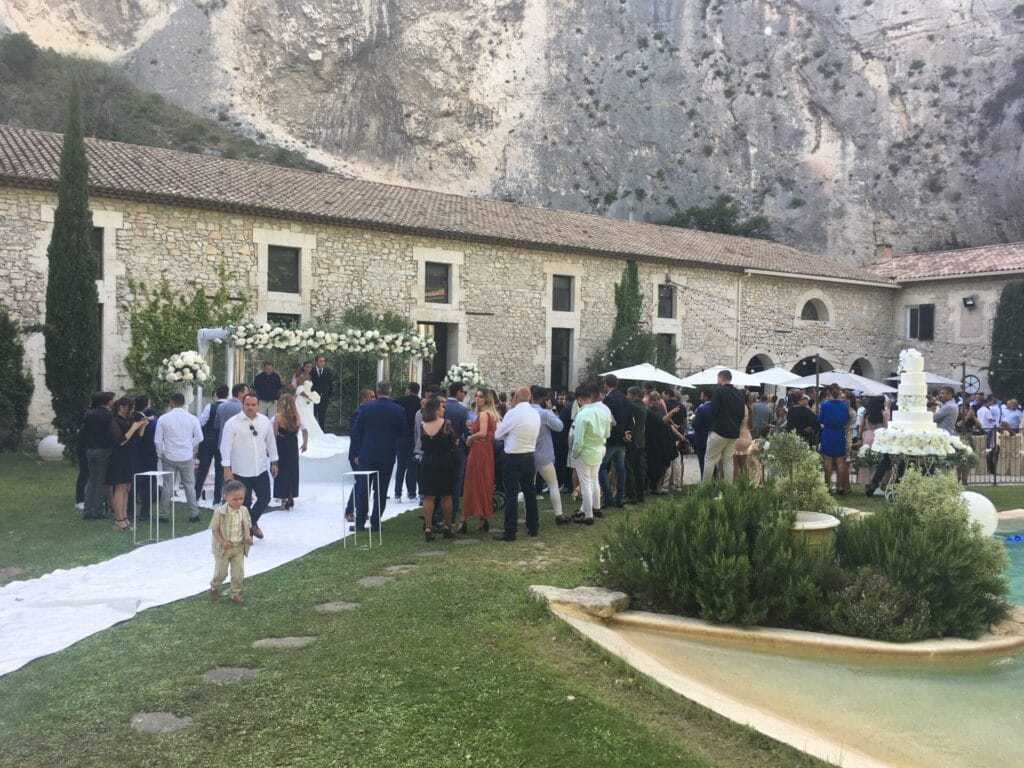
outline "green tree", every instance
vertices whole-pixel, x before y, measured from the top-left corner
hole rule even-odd
[[[143,284],[130,281],[129,287],[134,297],[129,310],[129,322],[132,334],[132,345],[125,357],[124,364],[136,388],[149,394],[159,404],[166,402],[175,387],[163,379],[163,360],[176,353],[196,348],[198,331],[205,327],[220,327],[241,322],[247,306],[246,300],[233,300],[228,289],[228,274],[222,269],[218,272],[219,284],[214,295],[208,298],[204,286],[193,284],[193,295],[173,290],[164,276],[153,290]]]
[[[6,310],[0,307],[0,379],[5,383],[0,389],[0,449],[15,449],[19,447],[27,419],[29,403],[34,389],[32,378],[24,369],[24,349],[21,337],[21,329],[17,323],[10,318]]]
[[[989,367],[989,381],[993,391],[1005,397],[1017,397],[1024,392],[1024,281],[1010,281],[1002,290],[993,323],[991,346],[992,351]]]
[[[723,194],[713,200],[710,205],[704,207],[694,206],[676,214],[662,223],[670,226],[761,239],[770,239],[770,223],[766,217],[758,215],[743,219],[740,205],[729,195]]]
[[[611,338],[588,359],[585,376],[594,379],[602,372],[646,362],[673,373],[675,372],[675,345],[664,346],[659,344],[657,335],[649,331],[643,317],[643,295],[641,291],[637,265],[635,261],[627,261],[621,282],[616,284],[614,294],[616,313]]]
[[[57,206],[54,215],[53,231],[47,253],[48,269],[45,323],[43,329],[45,344],[45,378],[55,416],[53,422],[61,442],[72,456],[77,436],[79,414],[88,406],[90,394],[96,389],[101,357],[98,296],[95,282],[97,263],[90,242],[93,227],[87,189],[88,166],[85,150],[79,92],[76,84],[72,89],[60,163]]]

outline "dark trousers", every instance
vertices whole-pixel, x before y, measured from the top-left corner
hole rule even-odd
[[[702,479],[703,478],[704,472],[704,462],[706,451],[706,442],[703,444],[699,444],[695,442],[691,445],[697,458],[699,466],[699,473]]]
[[[455,449],[453,453],[454,457],[455,471],[452,506],[452,517],[453,521],[458,519],[461,503],[467,459],[467,455],[465,447],[460,446]]]
[[[504,519],[504,528],[506,537],[515,538],[517,532],[518,516],[518,494],[522,491],[524,495],[526,514],[526,526],[528,531],[535,532],[539,530],[539,515],[534,483],[536,472],[533,452],[520,454],[504,454],[503,483],[505,496]]]
[[[622,505],[623,501],[626,481],[626,445],[608,445],[606,449],[606,454],[602,462],[599,473],[599,481],[604,501],[607,504]],[[614,461],[616,476],[616,491],[613,499],[610,486],[608,467]]]
[[[413,455],[414,445],[414,437],[400,437],[396,442],[397,462],[394,486],[394,497],[400,496],[402,491],[403,479],[405,483],[408,498],[412,498],[416,495],[417,481],[417,471],[418,467]]]
[[[85,489],[85,508],[83,517],[87,519],[104,517],[107,488],[105,479],[108,461],[111,451],[107,449],[87,449],[88,478]]]
[[[326,432],[325,422],[327,413],[328,403],[328,397],[321,396],[321,401],[313,406],[315,418],[322,430]]]
[[[381,516],[385,507],[387,491],[390,486],[391,474],[394,460],[383,462],[370,460],[362,461],[357,466],[357,471],[378,471],[379,485],[370,477],[369,483],[357,482],[355,489],[356,521],[356,528],[361,529],[365,527],[368,514],[368,502],[371,489],[373,493],[373,511],[370,515],[370,528],[375,531],[379,529]]]
[[[646,453],[643,447],[634,443],[627,445],[626,454],[625,493],[627,498],[640,502],[644,500],[647,473],[646,466]]]
[[[267,470],[254,478],[234,475],[234,479],[242,482],[246,490],[244,504],[249,510],[252,524],[257,525],[259,519],[268,507],[271,496],[271,488],[270,475]],[[251,501],[254,493],[256,497],[256,502]]]
[[[78,473],[76,481],[75,499],[75,503],[84,505],[85,499],[85,489],[89,478],[88,461],[86,450],[82,445],[80,440],[76,451],[78,462]]]
[[[195,480],[195,493],[197,499],[201,497],[205,482],[212,464],[214,468],[214,486],[212,502],[215,506],[219,504],[221,499],[221,491],[223,480],[223,471],[221,466],[219,449],[213,444],[204,443],[199,444],[198,453],[199,464]]]

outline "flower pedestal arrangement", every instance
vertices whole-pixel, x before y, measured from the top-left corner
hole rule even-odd
[[[188,350],[163,360],[164,370],[163,378],[168,382],[175,385],[175,389],[184,395],[186,406],[194,402],[195,392],[195,386],[209,380],[211,376],[210,368],[203,357],[197,352],[193,350]]]
[[[441,382],[441,386],[446,388],[451,384],[457,382],[461,382],[469,389],[487,388],[487,384],[482,373],[477,365],[472,363],[458,363],[451,366],[448,370],[444,378]]]

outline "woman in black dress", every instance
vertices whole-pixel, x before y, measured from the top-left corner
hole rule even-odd
[[[427,541],[433,541],[432,524],[436,497],[441,496],[444,538],[452,538],[452,498],[455,474],[454,450],[457,438],[450,422],[444,418],[445,401],[433,396],[423,405],[423,419],[421,436],[422,458],[419,475],[420,491],[423,498],[424,532]]]
[[[308,443],[308,431],[301,421],[293,394],[286,393],[280,396],[273,424],[279,458],[278,463],[278,473],[274,482],[274,497],[280,499],[284,510],[291,510],[294,506],[294,500],[299,494],[299,452],[306,452]],[[300,431],[302,439],[300,447],[298,438]]]
[[[111,497],[114,520],[113,526],[115,530],[127,531],[132,529],[132,525],[127,518],[127,510],[129,491],[138,463],[136,454],[142,438],[142,434],[149,422],[145,419],[133,423],[130,418],[133,411],[134,402],[133,398],[125,396],[116,401],[113,411],[114,415],[111,426],[114,444],[107,466],[106,482],[111,488]]]

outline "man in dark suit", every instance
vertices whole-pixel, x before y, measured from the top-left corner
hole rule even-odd
[[[413,457],[415,444],[414,431],[416,415],[421,410],[420,385],[416,382],[409,382],[404,396],[394,401],[405,409],[407,426],[405,435],[399,440],[397,448],[397,467],[395,478],[394,498],[400,501],[403,482],[405,482],[408,501],[416,499],[417,479],[417,464]]]
[[[371,531],[379,530],[380,520],[386,501],[386,497],[396,456],[398,440],[405,434],[406,426],[405,409],[390,399],[391,385],[386,380],[377,384],[377,398],[365,404],[355,421],[351,436],[351,454],[353,458],[353,469],[357,471],[378,471],[379,483],[374,485],[374,505],[370,520]],[[365,484],[356,483],[356,530],[365,529],[367,517],[368,490]]]
[[[314,415],[321,429],[326,431],[325,424],[328,403],[333,393],[333,374],[325,365],[325,358],[322,354],[315,357],[315,363],[311,373],[312,390],[320,395],[320,402],[314,405]]]
[[[613,374],[608,374],[603,379],[605,394],[603,402],[612,414],[613,424],[611,434],[606,443],[606,453],[599,472],[599,481],[603,498],[602,507],[613,506],[619,508],[624,507],[624,494],[626,482],[626,445],[631,441],[634,421],[632,409],[626,397],[618,389],[618,378]],[[610,486],[608,466],[614,462],[616,474],[616,490],[613,500]]]
[[[739,435],[742,422],[745,416],[746,396],[732,385],[732,372],[725,368],[717,374],[717,386],[712,395],[710,412],[711,418],[711,431],[709,435],[705,456],[705,473],[701,481],[707,482],[712,479],[713,470],[721,459],[723,472],[722,482],[733,484],[734,466],[733,446]]]
[[[712,428],[711,421],[711,393],[707,390],[701,390],[699,394],[700,402],[694,412],[693,429],[693,438],[692,447],[697,457],[701,476],[703,477],[705,472],[705,454],[707,447],[708,438]],[[712,467],[709,471],[713,474],[716,468]]]

